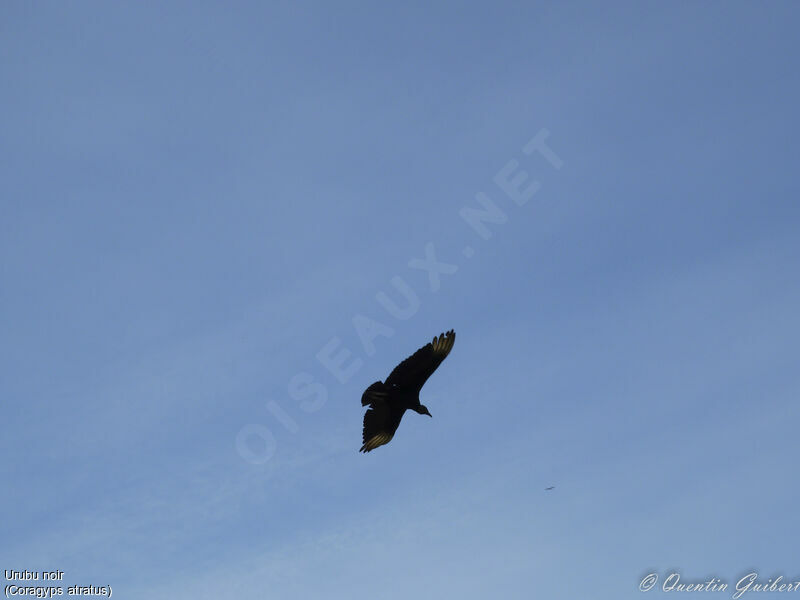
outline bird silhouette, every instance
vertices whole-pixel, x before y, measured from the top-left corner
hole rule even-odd
[[[549,486],[551,487],[547,487],[546,486],[545,491],[549,491],[554,489],[556,487],[554,486]]]
[[[420,403],[419,394],[424,384],[451,351],[455,340],[455,332],[451,330],[446,333],[434,337],[432,341],[421,348],[394,368],[385,382],[378,381],[370,385],[364,392],[361,400],[362,406],[370,406],[364,415],[363,432],[363,444],[359,451],[367,453],[391,441],[406,410],[410,409],[420,414],[432,416],[426,407]]]

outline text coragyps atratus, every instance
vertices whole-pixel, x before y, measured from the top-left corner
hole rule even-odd
[[[362,452],[368,452],[389,442],[397,429],[406,410],[410,409],[420,414],[431,416],[427,408],[419,402],[419,393],[425,382],[447,356],[452,348],[455,340],[455,332],[451,330],[434,338],[432,342],[424,346],[398,365],[384,382],[375,382],[366,389],[362,396],[362,406],[370,406],[364,416]]]

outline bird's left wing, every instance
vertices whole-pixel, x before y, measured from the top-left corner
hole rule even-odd
[[[391,425],[391,413],[387,402],[383,400],[374,400],[364,415],[363,430],[363,444],[359,451],[364,452],[368,452],[380,446],[388,443],[393,437],[394,431]]]

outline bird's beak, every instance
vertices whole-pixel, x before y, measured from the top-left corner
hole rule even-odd
[[[430,412],[425,413],[430,417],[432,418],[432,414],[431,416]]]

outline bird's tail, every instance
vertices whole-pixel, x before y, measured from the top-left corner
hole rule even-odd
[[[386,400],[389,394],[386,386],[381,381],[377,381],[369,386],[364,392],[361,400],[362,406],[372,405],[373,402]]]

